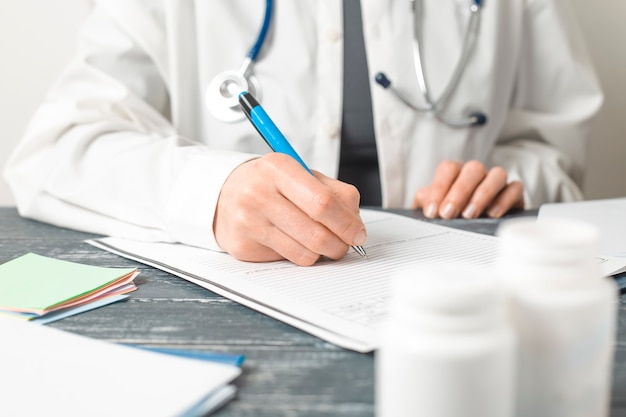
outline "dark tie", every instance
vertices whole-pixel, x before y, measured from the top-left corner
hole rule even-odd
[[[343,0],[344,14],[344,42],[343,107],[339,180],[355,185],[360,190],[362,206],[381,206],[381,190],[379,170],[375,138],[369,82],[369,77],[363,36],[360,0]]]

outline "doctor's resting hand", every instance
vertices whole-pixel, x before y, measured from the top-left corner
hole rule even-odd
[[[260,158],[249,161],[241,165],[232,172],[222,187],[214,220],[214,230],[217,241],[221,248],[238,259],[246,261],[270,261],[286,259],[302,266],[312,266],[322,255],[332,259],[338,259],[344,256],[352,245],[363,245],[367,238],[365,227],[359,215],[359,194],[355,187],[317,172],[312,176],[292,157],[279,153],[270,153]]]
[[[428,186],[422,187],[416,192],[413,204],[413,209],[422,208],[426,218],[436,218],[451,219],[461,216],[467,219],[477,218],[483,214],[491,218],[500,218],[511,209],[524,209],[523,184],[519,181],[507,182],[507,172],[501,167],[494,167],[488,170],[481,162],[473,160],[465,163],[456,161],[443,161],[438,165],[433,182]]]

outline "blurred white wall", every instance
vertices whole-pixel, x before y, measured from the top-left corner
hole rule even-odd
[[[71,57],[75,47],[75,35],[89,7],[89,0],[0,0],[0,135],[0,171],[8,155],[21,136],[30,117],[42,99],[48,87]],[[605,105],[595,125],[594,137],[590,151],[590,166],[585,185],[586,198],[603,198],[619,196],[626,196],[626,85],[626,53],[623,44],[626,40],[626,0],[571,0],[588,43],[590,53],[597,67],[600,80],[606,92]],[[7,185],[0,179],[0,205],[10,205],[14,204]]]
[[[0,165],[0,173],[9,154],[22,135],[29,119],[42,100],[48,88],[72,56],[75,50],[76,33],[90,6],[90,0],[0,0]],[[13,205],[14,201],[3,178],[0,182],[0,205]]]
[[[590,152],[590,166],[584,189],[587,200],[612,197],[626,197],[626,115],[626,46],[626,0],[570,0],[577,13],[581,29],[585,37],[605,93],[605,101],[604,106],[595,124]]]

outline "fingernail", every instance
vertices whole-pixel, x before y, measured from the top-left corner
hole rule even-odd
[[[498,207],[497,205],[490,208],[487,213],[489,217],[495,218],[496,217],[500,217],[501,213],[499,212],[501,211],[499,205]]]
[[[358,245],[359,246],[364,244],[367,240],[367,234],[365,230],[366,229],[361,229],[354,239],[354,245]]]
[[[456,217],[456,210],[453,204],[452,203],[448,203],[444,208],[442,211],[442,217],[446,219],[450,219],[454,217]]]
[[[476,217],[477,208],[476,207],[474,204],[470,203],[465,209],[462,214],[463,217],[467,219],[470,219]]]
[[[432,218],[436,217],[438,209],[438,208],[437,204],[433,203],[432,203],[430,204],[429,204],[424,212],[424,215],[428,218]]]

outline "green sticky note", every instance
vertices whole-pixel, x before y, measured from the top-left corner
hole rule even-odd
[[[109,268],[88,265],[46,257],[31,253],[22,256],[0,265],[0,309],[19,311],[30,311],[40,314],[56,305],[92,292],[109,284],[133,272],[136,268]]]

